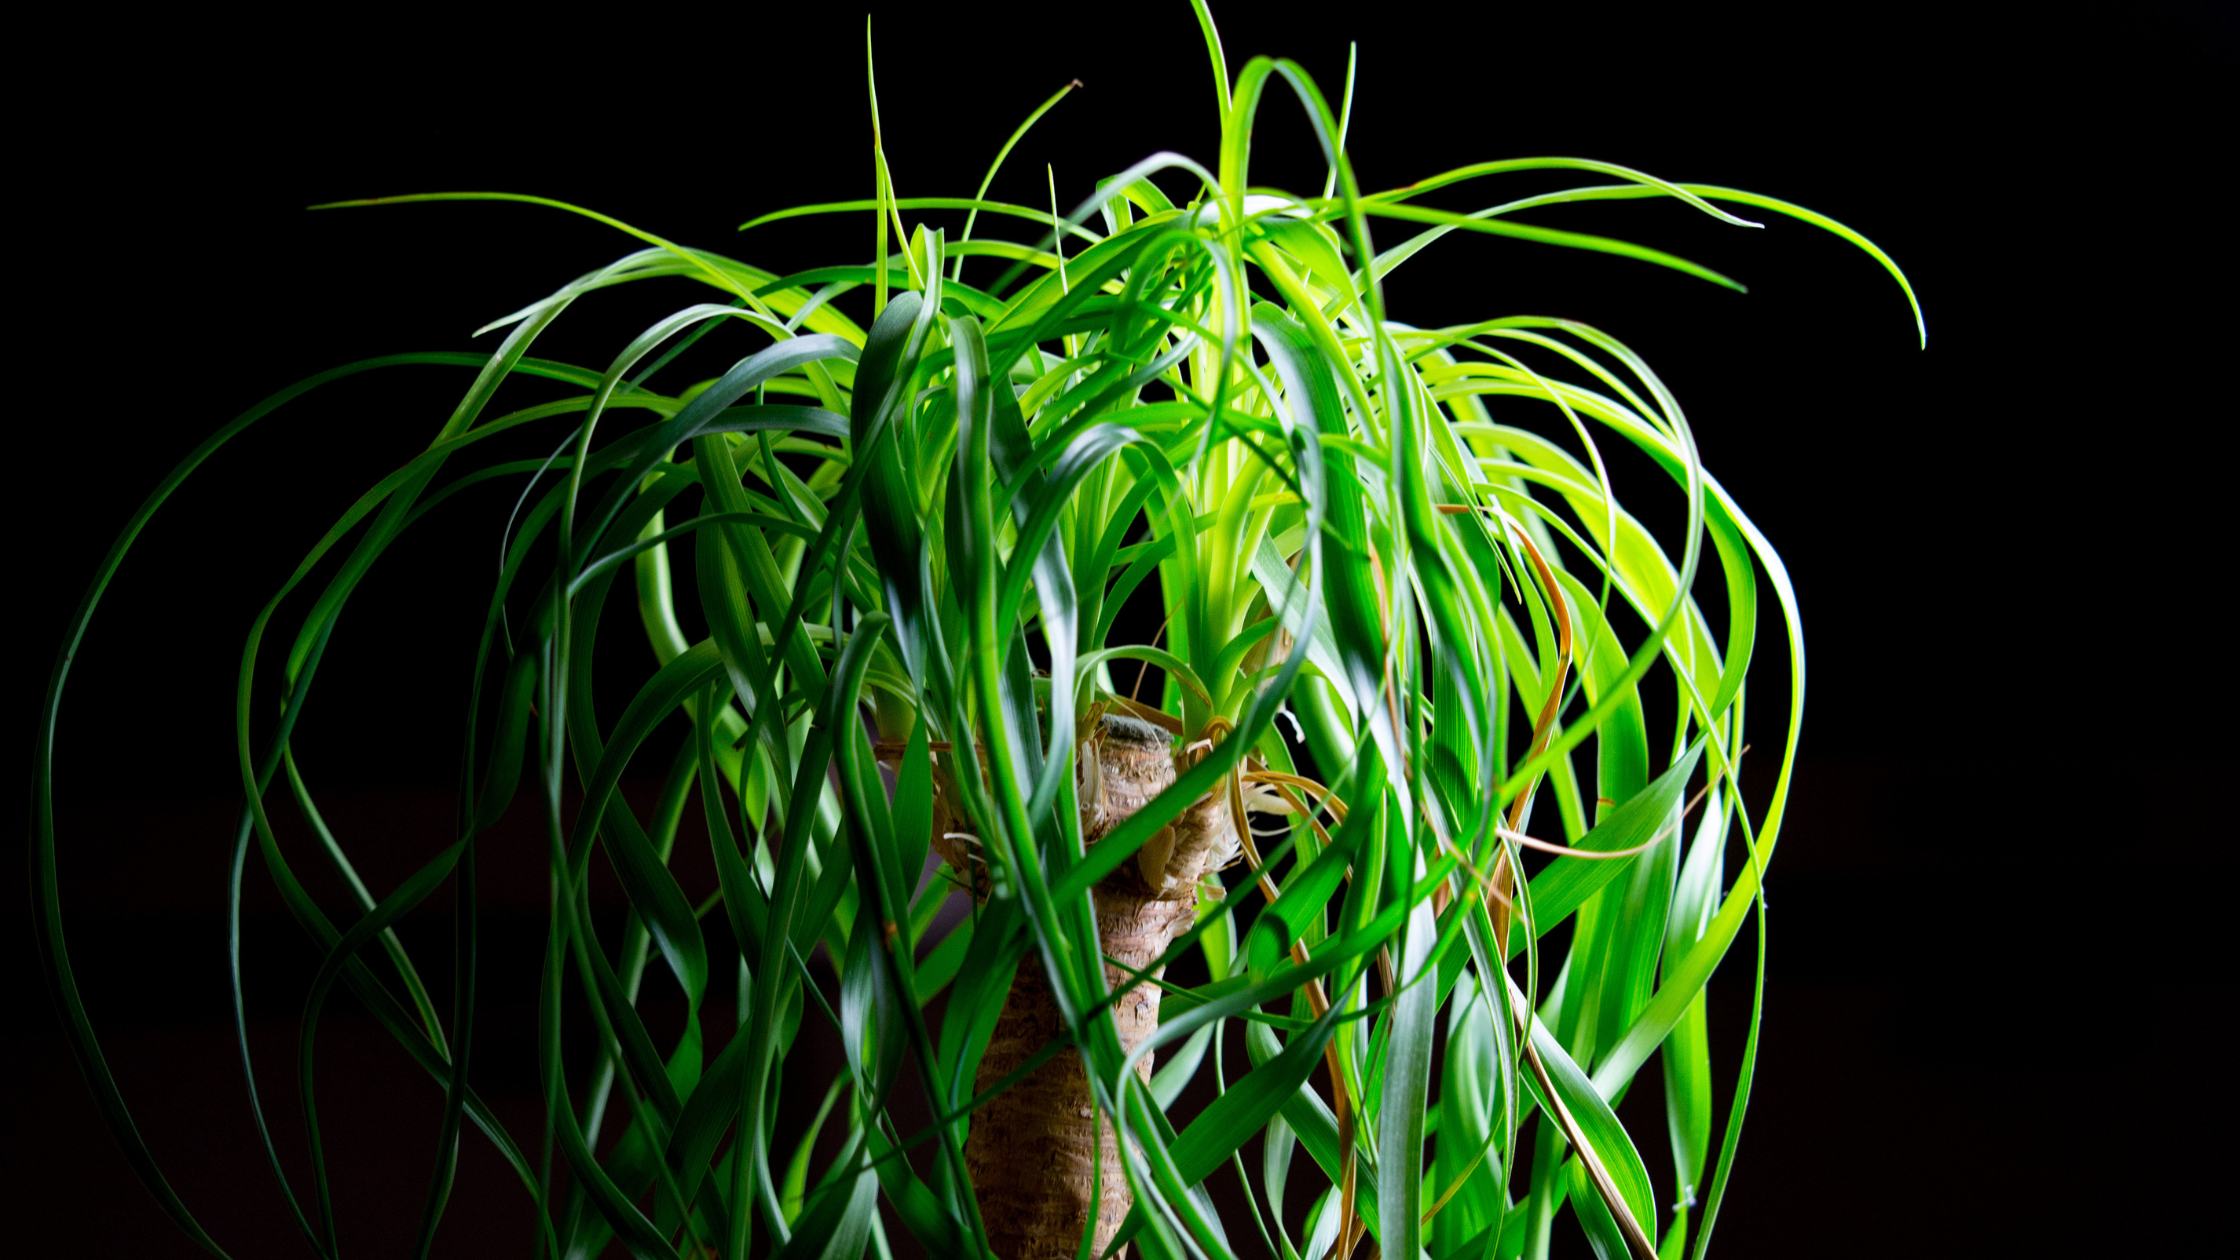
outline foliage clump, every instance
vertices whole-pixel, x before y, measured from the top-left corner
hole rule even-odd
[[[1531,316],[1421,330],[1387,316],[1380,281],[1447,232],[1471,231],[1627,256],[1727,284],[1716,272],[1653,249],[1519,221],[1559,201],[1669,197],[1734,224],[1728,205],[1800,217],[1881,253],[1843,226],[1776,199],[1570,158],[1476,163],[1388,193],[1361,193],[1345,153],[1346,120],[1296,64],[1256,58],[1232,82],[1201,7],[1222,105],[1222,147],[1212,167],[1162,152],[1104,181],[1070,214],[969,198],[900,198],[881,172],[874,198],[783,213],[868,215],[875,261],[782,274],[625,227],[646,246],[506,318],[496,353],[368,359],[303,382],[239,418],[183,463],[133,519],[80,612],[49,692],[48,732],[74,645],[124,550],[172,490],[227,439],[312,388],[395,364],[472,363],[480,372],[428,449],[354,502],[258,618],[242,668],[239,760],[247,799],[234,870],[252,846],[323,958],[303,1023],[299,1073],[316,1185],[288,1199],[316,1251],[336,1252],[311,1073],[320,1003],[346,985],[447,1094],[421,1250],[441,1221],[462,1126],[477,1127],[519,1174],[551,1255],[861,1255],[896,1220],[932,1255],[1049,1233],[995,1217],[1046,1191],[1072,1233],[997,1247],[1298,1256],[1540,1256],[1566,1207],[1602,1256],[1704,1253],[1736,1149],[1756,1048],[1756,1008],[1717,1159],[1703,987],[1745,924],[1778,839],[1802,708],[1802,637],[1781,559],[1703,466],[1680,404],[1627,346],[1584,323]],[[334,621],[384,550],[452,492],[493,477],[524,484],[481,636],[456,841],[382,898],[322,907],[298,883],[268,813],[283,795],[318,819],[289,739]],[[555,890],[540,993],[545,1150],[511,1136],[472,1089],[477,841],[508,808],[542,811]],[[138,1139],[79,1002],[62,934],[43,741],[36,855],[40,936],[71,1034],[117,1136],[174,1218],[216,1253]],[[592,370],[531,357],[538,335],[596,290],[664,277],[711,289]],[[1319,197],[1251,187],[1248,135],[1269,91],[1297,98],[1330,166]],[[1765,593],[1784,673],[1771,799],[1753,817],[1735,786]],[[633,591],[657,667],[610,722],[592,712],[593,640],[618,584]],[[391,925],[449,881],[461,906],[455,1009],[438,1011]],[[1620,503],[1599,450],[1613,436],[1645,453],[1686,503],[1685,536],[1660,542]],[[1422,204],[1430,191],[1526,170],[1604,180],[1459,215]],[[1612,1107],[1654,1057],[1662,1074],[1669,1154],[1647,1159]],[[282,696],[250,685],[280,602],[315,575],[325,584],[287,643]],[[1038,1180],[1037,1151],[967,1150],[1011,1097],[1009,1126],[1080,1150],[1073,1174]],[[679,1040],[657,1043],[635,999],[647,965],[672,971],[691,1006]],[[627,807],[617,785],[661,731],[687,728],[650,816]],[[595,851],[620,875],[632,912],[618,940],[594,931],[584,888]],[[728,372],[667,393],[669,364],[701,339],[747,341]],[[667,864],[693,810],[712,844],[719,886],[687,891]],[[551,459],[476,463],[479,443],[529,425],[566,432]],[[780,1083],[826,1091],[809,1133],[772,1132]],[[517,376],[563,382],[580,393],[505,413],[492,404]],[[595,1063],[564,1062],[563,1011],[580,999],[594,1016]],[[1202,1185],[1227,1165],[1244,1181],[1250,1216],[1221,1219]],[[681,630],[670,566],[689,563],[708,638]],[[834,1025],[843,1062],[794,1055],[804,1020]],[[1223,1086],[1198,1116],[1167,1113],[1200,1072]],[[918,1132],[893,1119],[903,1089],[946,1119]],[[1130,603],[1157,605],[1154,641],[1121,641]],[[715,1028],[701,1005],[735,984],[737,1025]],[[1303,1219],[1283,1209],[1295,1176],[1324,1183]],[[1037,225],[1033,245],[976,233],[998,219]],[[1195,952],[1209,980],[1170,986],[1163,969]],[[1413,224],[1415,235],[1378,251],[1373,222]],[[937,940],[937,915],[952,896],[974,908]],[[811,1159],[824,1125],[846,1131],[836,1157]],[[718,913],[737,949],[712,951],[703,923]],[[1242,1022],[1245,1063],[1223,1053],[1226,1022]],[[930,225],[953,209],[973,214],[956,240]],[[250,715],[279,701],[280,721],[255,740]],[[1697,606],[1700,583],[1716,586],[1723,627]],[[321,861],[350,865],[323,825]],[[1560,959],[1539,943],[1569,923]]]

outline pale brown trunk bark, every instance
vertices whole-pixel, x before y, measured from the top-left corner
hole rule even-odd
[[[973,1114],[965,1158],[995,1255],[1005,1260],[1071,1260],[1094,1210],[1094,1256],[1109,1245],[1132,1205],[1110,1116],[1099,1119],[1081,1057],[1070,1046]],[[1226,791],[1201,799],[1092,892],[1103,954],[1140,971],[1149,966],[1193,920],[1200,876],[1231,861],[1238,850]],[[1081,823],[1085,840],[1094,845],[1174,781],[1176,768],[1166,731],[1130,717],[1107,714],[1080,750]],[[1031,954],[1021,964],[976,1077],[975,1093],[987,1089],[1064,1031],[1039,960]],[[1120,998],[1113,1010],[1120,1042],[1132,1051],[1158,1024],[1160,990],[1146,982]],[[1107,961],[1106,982],[1116,992],[1133,981],[1129,973]],[[1137,1066],[1147,1081],[1153,1067],[1148,1054]]]

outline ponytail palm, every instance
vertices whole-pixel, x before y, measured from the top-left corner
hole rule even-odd
[[[1133,1244],[1149,1255],[1543,1255],[1566,1209],[1602,1256],[1703,1253],[1733,1161],[1756,1051],[1756,1004],[1724,1125],[1715,1124],[1703,988],[1748,920],[1778,840],[1802,711],[1803,639],[1781,559],[1701,462],[1679,402],[1627,346],[1583,323],[1530,316],[1423,330],[1387,315],[1379,282],[1447,232],[1471,231],[1620,255],[1731,284],[1684,258],[1516,219],[1556,201],[1669,197],[1737,225],[1729,206],[1801,217],[1883,255],[1847,228],[1775,199],[1569,158],[1479,163],[1383,194],[1355,186],[1341,115],[1297,65],[1258,58],[1229,80],[1209,20],[1224,138],[1212,167],[1162,152],[1103,182],[1068,215],[972,198],[900,198],[881,174],[874,198],[785,212],[869,216],[877,261],[781,274],[624,227],[646,246],[507,318],[495,354],[365,360],[276,395],[199,449],[136,516],[90,597],[170,490],[231,435],[314,386],[399,362],[475,365],[479,374],[430,447],[352,504],[256,622],[241,671],[239,873],[251,845],[321,951],[298,1058],[315,1182],[284,1190],[314,1251],[337,1253],[311,1087],[319,1006],[346,984],[447,1096],[421,1249],[441,1220],[463,1124],[497,1144],[535,1200],[550,1255],[858,1255],[885,1231],[880,1201],[929,1255],[1073,1255]],[[384,550],[456,489],[495,477],[525,484],[484,621],[455,843],[382,898],[322,907],[301,885],[268,817],[283,797],[318,819],[289,737],[333,623]],[[509,807],[542,813],[555,892],[540,997],[547,1154],[509,1134],[473,1091],[476,846]],[[595,290],[668,277],[713,294],[656,323],[596,371],[532,357],[538,335]],[[59,920],[50,811],[40,797],[40,927],[59,1001],[117,1135],[172,1215],[215,1252],[139,1143],[77,1000]],[[1320,196],[1253,187],[1248,138],[1269,95],[1296,99],[1330,163]],[[618,715],[593,711],[593,640],[627,577],[657,666]],[[461,893],[455,1008],[440,1013],[391,926],[449,879]],[[1780,662],[1771,795],[1749,811],[1736,782],[1761,631]],[[1686,515],[1681,537],[1658,540],[1621,501],[1599,452],[1615,438],[1644,453]],[[1593,183],[1460,215],[1421,205],[1424,193],[1522,171],[1574,172]],[[325,584],[285,646],[285,694],[254,688],[276,609],[314,574]],[[647,965],[673,972],[691,1012],[673,1044],[657,1041],[636,1005]],[[818,1165],[816,1132],[772,1131],[779,1089],[822,1090],[840,1153]],[[1666,1102],[1666,1142],[1627,1132],[1612,1109],[1655,1058]],[[632,908],[619,939],[595,932],[584,887],[595,849],[618,873]],[[713,844],[718,886],[686,889],[667,863],[691,810]],[[702,338],[743,351],[724,375],[668,392],[667,365]],[[560,444],[548,461],[476,462],[484,440],[535,424]],[[622,802],[623,776],[673,743],[650,816]],[[496,412],[494,398],[518,375],[572,385],[562,401]],[[1302,1219],[1283,1205],[1301,1151],[1329,1185]],[[566,1061],[563,1014],[578,1000],[591,1011],[592,1061]],[[687,641],[671,574],[688,563],[708,638]],[[803,1021],[836,1025],[844,1061],[795,1054]],[[1252,1206],[1223,1218],[1203,1187],[1230,1166]],[[1168,1111],[1198,1073],[1224,1086],[1196,1117]],[[1154,601],[1160,634],[1123,642],[1124,610]],[[736,983],[738,1023],[718,1028],[701,1003]],[[1210,982],[1173,988],[1164,969],[1195,951]],[[922,1130],[895,1119],[904,1090],[942,1119]],[[1033,223],[1033,246],[974,232],[1000,223]],[[936,914],[955,895],[973,912],[936,939]],[[713,950],[703,924],[720,913],[737,950]],[[1227,1022],[1241,1023],[1246,1062],[1224,1061]],[[929,216],[971,211],[956,240]],[[1379,252],[1371,229],[1415,233]],[[321,826],[322,862],[349,863]]]

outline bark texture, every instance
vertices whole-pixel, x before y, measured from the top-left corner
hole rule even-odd
[[[1133,1206],[1109,1116],[1100,1125],[1082,1059],[1070,1046],[973,1114],[964,1155],[995,1254],[1005,1260],[1071,1260],[1093,1212],[1096,1219],[1093,1255],[1106,1248]],[[1092,890],[1104,955],[1142,970],[1193,922],[1200,876],[1233,860],[1239,850],[1226,792],[1200,799],[1144,846],[1136,862],[1124,865]],[[1096,844],[1174,781],[1177,766],[1166,731],[1132,717],[1107,713],[1078,749],[1082,831],[1086,842]],[[975,1093],[991,1087],[1064,1030],[1039,961],[1031,955],[1021,964],[975,1079]],[[1113,1012],[1121,1043],[1132,1050],[1157,1027],[1160,990],[1146,983],[1118,1001]],[[967,840],[951,839],[943,851],[976,862],[976,850]],[[1108,962],[1105,981],[1115,991],[1132,981],[1128,973]],[[965,867],[984,896],[984,871]],[[1153,1067],[1147,1056],[1138,1069],[1147,1080]]]

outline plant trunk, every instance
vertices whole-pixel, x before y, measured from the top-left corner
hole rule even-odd
[[[1093,1210],[1096,1218],[1092,1256],[1103,1254],[1133,1204],[1110,1116],[1099,1117],[1080,1053],[1070,1046],[972,1114],[965,1156],[994,1254],[1002,1260],[1072,1260]],[[1217,792],[1199,800],[1147,843],[1134,862],[1125,864],[1092,890],[1102,952],[1108,958],[1144,970],[1194,921],[1199,878],[1229,862],[1238,851],[1227,793]],[[1083,839],[1095,844],[1174,781],[1177,766],[1166,731],[1132,717],[1108,713],[1080,748],[1079,790]],[[1040,963],[1033,955],[1022,961],[975,1079],[975,1094],[1005,1077],[1065,1030]],[[1120,1042],[1132,1051],[1158,1025],[1160,990],[1145,982],[1118,1001],[1113,1010]],[[1105,979],[1114,992],[1133,982],[1129,974],[1108,960]],[[1147,1055],[1137,1068],[1147,1081],[1153,1066]]]

